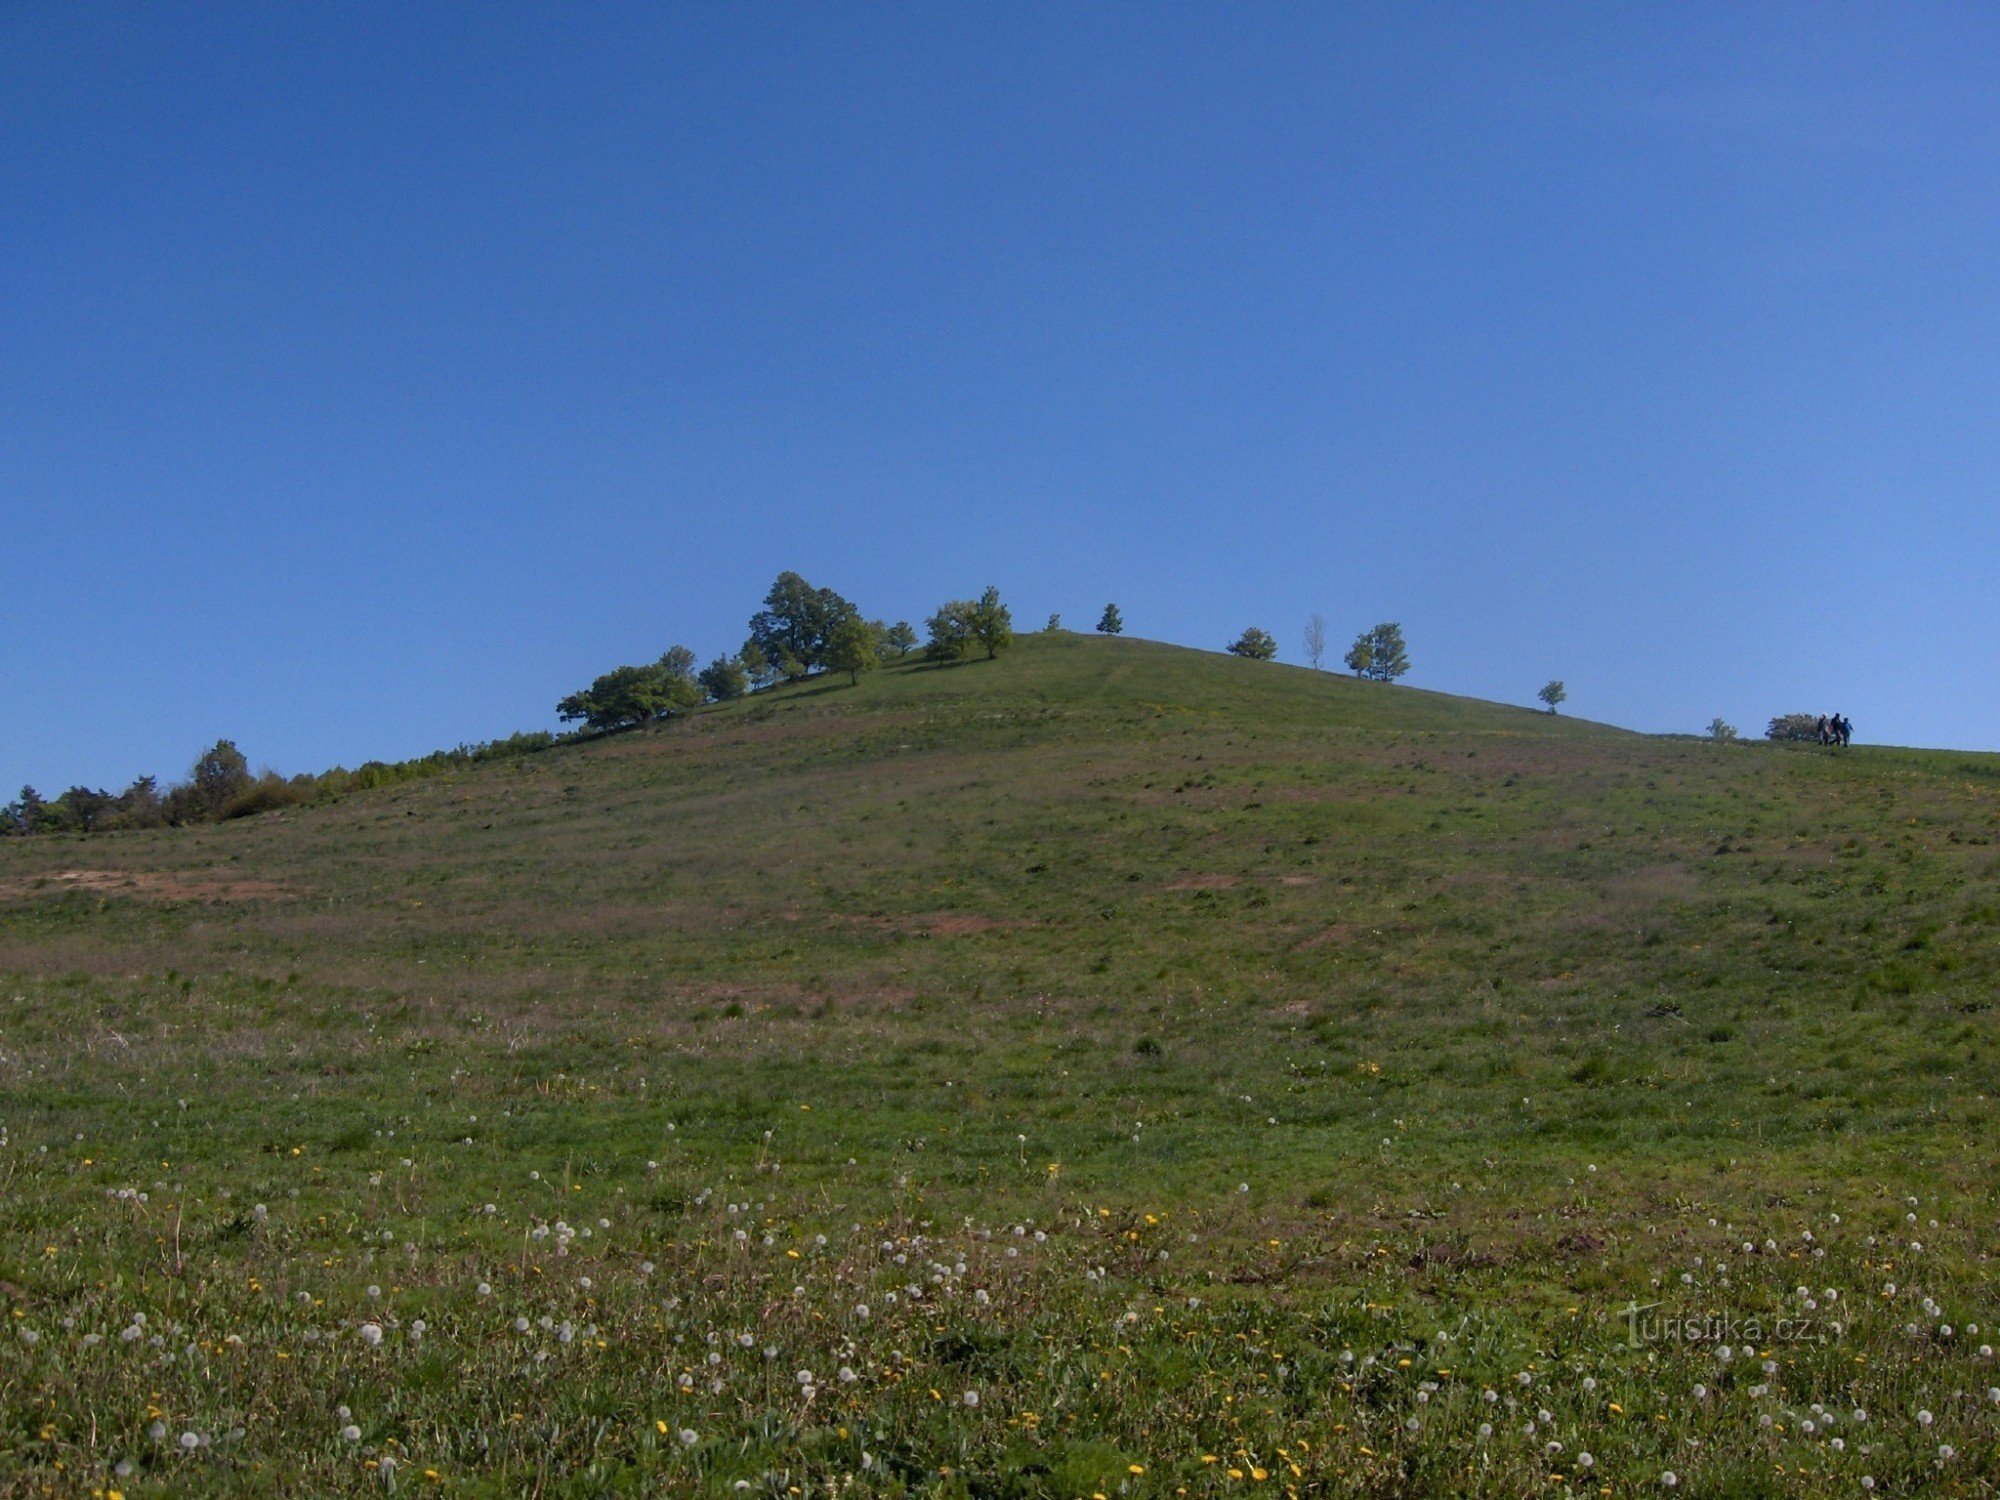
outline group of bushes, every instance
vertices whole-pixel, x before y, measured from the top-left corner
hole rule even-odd
[[[1342,661],[1357,676],[1390,683],[1410,670],[1407,648],[1399,623],[1385,622],[1359,634]],[[1253,625],[1226,648],[1229,653],[1255,660],[1273,660],[1277,654],[1278,644],[1269,633]],[[1315,613],[1308,620],[1303,634],[1307,662],[1316,670],[1322,668],[1327,647],[1325,618]],[[1115,618],[1115,606],[1108,613]]]
[[[406,782],[487,761],[521,756],[556,744],[558,737],[544,730],[475,745],[465,745],[400,762],[371,761],[351,770],[343,767],[286,777],[272,770],[253,773],[240,749],[229,739],[220,740],[197,760],[184,780],[162,788],[156,776],[141,776],[119,793],[75,785],[54,799],[44,799],[32,786],[24,787],[16,800],[0,807],[0,836],[102,832],[211,823],[338,797],[345,793]]]
[[[758,612],[751,617],[747,640],[735,654],[718,657],[698,671],[694,652],[677,644],[652,663],[616,668],[557,703],[558,717],[600,732],[652,725],[710,702],[724,702],[782,681],[798,681],[822,673],[846,674],[852,684],[885,662],[905,658],[919,643],[911,624],[866,619],[852,602],[830,589],[811,586],[800,574],[780,573]],[[995,588],[988,588],[977,600],[947,601],[927,622],[926,659],[943,665],[982,652],[990,660],[1013,641],[1011,615]]]

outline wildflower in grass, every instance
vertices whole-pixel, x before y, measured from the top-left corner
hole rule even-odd
[[[179,1438],[179,1446],[185,1451],[192,1451],[200,1447],[202,1440],[196,1432],[189,1430],[182,1433]]]
[[[1679,1480],[1677,1474],[1673,1471],[1665,1471],[1661,1476],[1661,1482],[1664,1487],[1671,1489],[1677,1487]]]
[[[974,1390],[968,1390],[963,1393],[962,1401],[968,1407],[977,1407],[980,1399],[978,1392]]]
[[[341,1428],[339,1436],[345,1441],[351,1443],[359,1442],[361,1437],[361,1428],[351,1423]]]
[[[363,1342],[372,1347],[380,1345],[383,1339],[383,1330],[379,1324],[368,1322],[359,1326],[358,1333]]]
[[[676,1436],[683,1446],[690,1447],[696,1446],[700,1441],[698,1433],[691,1429],[681,1429]]]

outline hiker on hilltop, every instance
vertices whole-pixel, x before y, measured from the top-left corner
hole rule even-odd
[[[1837,711],[1832,720],[1832,727],[1837,743],[1845,748],[1850,742],[1852,729],[1851,721],[1847,720]]]
[[[1818,717],[1816,728],[1816,742],[1823,746],[1830,744],[1831,730],[1828,716],[1823,714]]]

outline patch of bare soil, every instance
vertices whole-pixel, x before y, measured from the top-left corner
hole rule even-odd
[[[933,913],[920,916],[916,919],[934,935],[944,936],[963,935],[987,931],[1006,925],[994,919],[974,914],[946,913]]]
[[[1365,938],[1381,936],[1380,930],[1355,923],[1335,923],[1315,935],[1304,940],[1299,946],[1303,949],[1312,949],[1327,945],[1342,947],[1351,945]]]
[[[201,901],[220,902],[280,898],[291,894],[288,888],[271,881],[208,875],[199,872],[69,869],[0,883],[0,900],[31,898],[75,892],[163,901]]]
[[[1034,925],[1026,922],[997,919],[971,913],[934,912],[909,914],[904,916],[870,915],[837,916],[833,921],[888,933],[907,934],[917,932],[933,936],[957,936]],[[786,913],[786,920],[799,920],[800,913]]]

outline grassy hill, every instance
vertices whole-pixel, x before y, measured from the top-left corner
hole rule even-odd
[[[21,1336],[0,1346],[0,1490],[380,1491],[386,1479],[458,1493],[757,1492],[1113,1493],[1514,1493],[1556,1485],[1754,1494],[1993,1489],[1997,1372],[1980,1345],[1993,1296],[2000,757],[1707,744],[1142,642],[1049,635],[994,661],[784,687],[683,721],[315,808],[171,833],[0,842],[0,1281]],[[1693,1342],[1634,1323],[1633,1302],[1739,1330]]]

